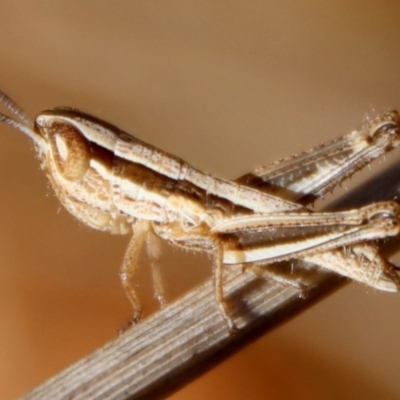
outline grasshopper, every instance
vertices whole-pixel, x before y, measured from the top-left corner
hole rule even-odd
[[[90,227],[115,234],[130,234],[131,238],[121,269],[121,281],[133,308],[133,322],[139,321],[142,309],[132,282],[141,249],[146,244],[152,268],[156,296],[162,306],[166,303],[159,273],[159,238],[182,248],[209,253],[213,261],[213,277],[215,294],[221,313],[232,329],[236,326],[229,314],[223,292],[223,265],[234,264],[260,268],[279,261],[298,259],[331,270],[380,290],[392,292],[400,291],[400,279],[395,266],[381,256],[373,243],[374,240],[399,234],[400,205],[393,201],[375,203],[358,209],[336,212],[315,212],[306,206],[379,156],[399,145],[400,116],[394,110],[366,122],[360,129],[329,143],[258,169],[233,181],[221,179],[203,172],[177,157],[156,148],[104,121],[72,108],[57,108],[40,113],[33,122],[5,93],[0,92],[0,102],[14,116],[0,115],[0,120],[28,136],[34,143],[41,165],[61,203],[71,214]]]

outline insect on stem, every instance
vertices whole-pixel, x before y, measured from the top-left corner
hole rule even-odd
[[[373,160],[399,145],[399,114],[393,111],[369,121],[359,129],[334,141],[258,169],[232,181],[218,178],[203,172],[180,159],[134,137],[106,122],[71,108],[57,108],[40,113],[33,123],[17,104],[0,91],[0,103],[13,115],[0,114],[0,121],[20,131],[33,140],[43,169],[60,201],[71,214],[90,227],[115,234],[131,234],[132,238],[127,250],[121,270],[121,280],[133,308],[133,321],[139,321],[142,308],[132,282],[137,266],[139,254],[145,242],[153,272],[156,294],[161,306],[166,302],[159,271],[160,252],[158,238],[185,249],[207,252],[213,259],[215,296],[223,317],[231,329],[240,328],[240,315],[234,320],[225,301],[223,278],[224,265],[229,264],[258,273],[277,261],[294,260],[305,261],[333,271],[378,289],[393,292],[400,291],[400,280],[394,266],[380,255],[374,244],[374,240],[399,234],[400,205],[393,201],[375,203],[358,209],[335,212],[315,212],[306,205],[327,192]]]

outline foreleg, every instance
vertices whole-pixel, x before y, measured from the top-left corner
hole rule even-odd
[[[213,275],[214,291],[217,302],[222,315],[227,322],[231,330],[235,330],[237,329],[235,324],[229,313],[227,306],[227,303],[224,297],[223,288],[224,287],[223,276],[224,267],[223,262],[223,248],[221,244],[217,243],[214,249],[213,254]]]
[[[125,254],[120,274],[121,281],[124,289],[133,309],[132,322],[136,323],[140,321],[142,310],[140,300],[136,292],[133,282],[133,277],[137,268],[139,255],[141,250],[149,228],[149,223],[146,221],[142,221],[138,220],[133,226],[133,234]]]

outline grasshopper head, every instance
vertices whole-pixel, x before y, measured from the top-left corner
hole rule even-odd
[[[43,112],[38,115],[34,123],[24,113],[10,98],[0,92],[0,102],[14,114],[12,118],[0,113],[0,120],[22,132],[33,140],[43,169],[46,173],[57,196],[66,209],[85,224],[97,229],[119,234],[130,232],[130,225],[127,216],[118,212],[113,202],[112,182],[113,174],[114,147],[119,135],[119,129],[73,109],[61,108]]]
[[[118,129],[106,123],[79,111],[68,108],[56,108],[39,114],[35,121],[35,129],[46,142],[46,149],[43,159],[43,166],[58,197],[67,210],[87,225],[97,229],[119,234],[128,233],[131,229],[129,217],[118,210],[114,203],[113,195],[114,161],[114,149],[120,133]]]

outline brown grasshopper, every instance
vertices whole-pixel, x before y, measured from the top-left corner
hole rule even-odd
[[[234,264],[264,267],[277,261],[299,259],[333,271],[381,290],[396,292],[400,290],[400,280],[393,265],[379,254],[371,241],[399,234],[400,206],[395,202],[381,202],[353,210],[337,212],[314,212],[305,206],[328,191],[375,158],[399,145],[399,115],[394,110],[365,123],[363,127],[339,139],[306,152],[271,164],[233,181],[216,178],[195,168],[181,159],[147,144],[112,125],[82,112],[69,108],[58,108],[40,113],[33,122],[8,96],[0,92],[0,101],[14,116],[0,115],[0,120],[24,133],[33,140],[43,169],[59,199],[66,209],[85,224],[93,228],[111,233],[132,235],[122,266],[121,280],[133,308],[133,322],[140,319],[141,307],[132,282],[140,252],[145,242],[153,269],[156,296],[162,306],[165,302],[158,268],[159,252],[158,237],[182,248],[206,252],[212,256],[215,294],[223,316],[232,328],[235,326],[227,310],[223,293],[223,264]]]

